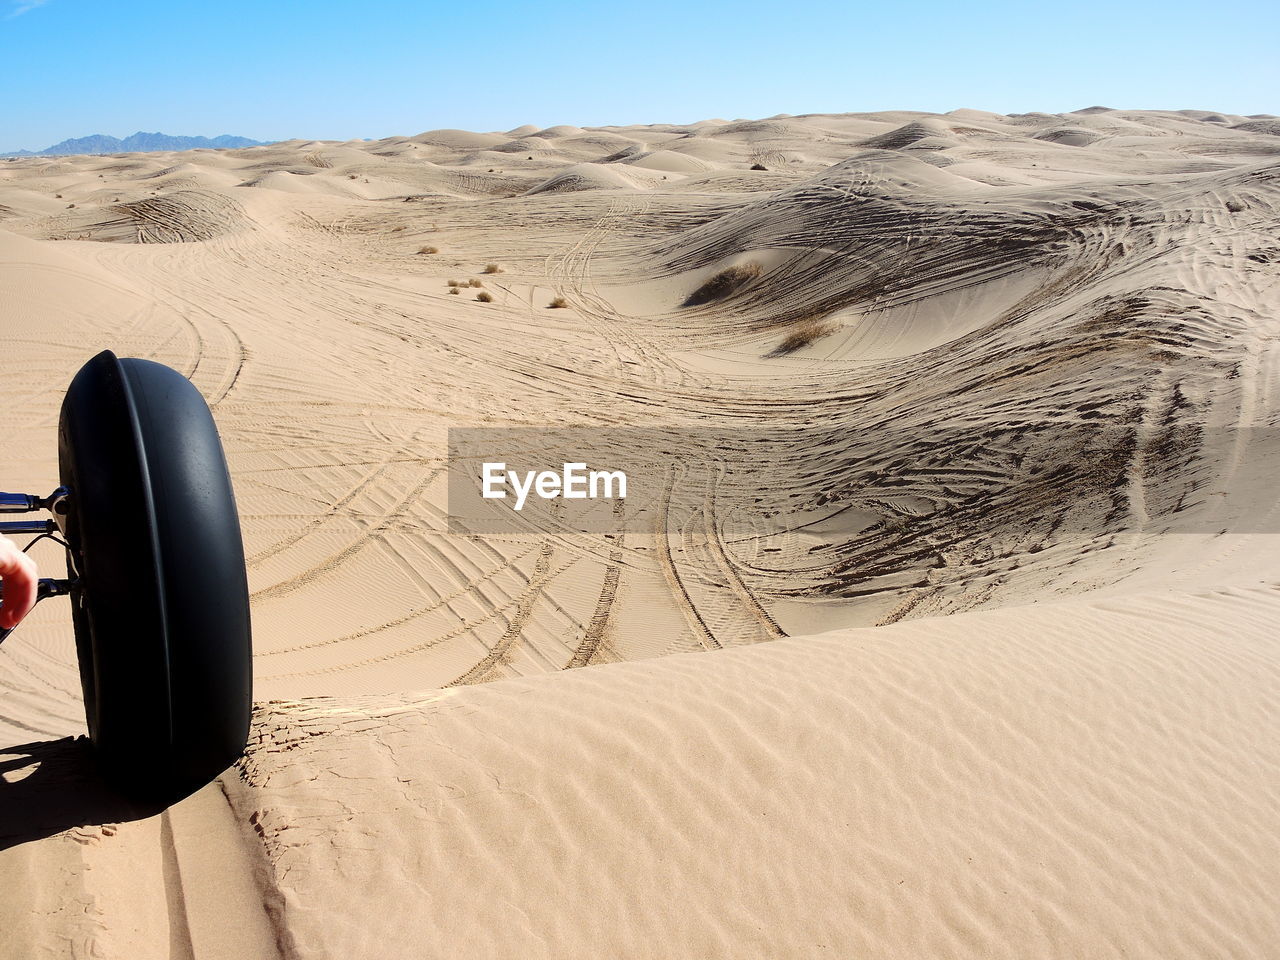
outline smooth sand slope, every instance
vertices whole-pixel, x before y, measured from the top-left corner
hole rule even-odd
[[[0,161],[0,325],[6,489],[45,491],[55,483],[57,404],[73,371],[99,348],[164,361],[190,376],[214,408],[237,485],[254,605],[258,715],[247,758],[218,783],[159,816],[140,816],[107,793],[87,765],[68,609],[47,602],[0,651],[1,957],[1159,957],[1269,957],[1280,938],[1280,756],[1280,494],[1280,119],[1094,108],[1071,114],[846,114],[643,127],[441,131],[374,142],[293,142],[245,150]],[[722,437],[744,457],[716,470],[694,440],[671,469],[660,510],[669,535],[632,527],[590,534],[536,524],[488,537],[446,531],[449,427],[588,427],[621,451],[631,428],[661,427],[675,438]]]

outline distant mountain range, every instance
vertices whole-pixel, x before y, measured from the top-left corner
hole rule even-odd
[[[53,156],[139,152],[176,151],[203,148],[232,149],[262,145],[262,142],[236,136],[222,135],[211,139],[200,136],[173,136],[160,133],[147,133],[141,131],[122,139],[99,134],[80,138],[69,139],[39,151],[23,150],[1,155],[6,156]]]

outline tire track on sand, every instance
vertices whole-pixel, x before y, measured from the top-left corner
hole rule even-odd
[[[724,646],[714,635],[694,604],[682,581],[674,562],[669,537],[670,502],[675,482],[675,469],[668,466],[662,501],[655,520],[654,535],[660,562],[666,579],[678,606],[696,637],[705,649],[720,649]]]
[[[381,536],[391,525],[399,514],[415,502],[444,471],[445,467],[438,467],[417,484],[403,497],[391,505],[374,524],[364,529],[359,536],[340,551],[330,556],[288,580],[262,589],[251,595],[252,600],[273,599],[302,589],[318,577],[335,570]]]
[[[764,631],[765,639],[782,639],[788,636],[758,600],[738,573],[726,552],[720,535],[715,506],[720,476],[716,475],[711,481],[703,508],[703,515],[706,537],[712,556],[734,595],[738,598],[750,617],[757,622]]]
[[[551,541],[547,540],[542,543],[533,575],[517,602],[515,611],[507,628],[494,646],[480,661],[462,675],[446,685],[450,687],[484,682],[498,678],[494,676],[499,667],[509,662],[511,652],[521,638],[534,606],[551,578],[551,561],[554,551]]]
[[[408,442],[397,447],[388,458],[377,461],[373,468],[362,476],[343,494],[329,505],[323,514],[313,517],[308,525],[295,533],[259,551],[247,559],[247,567],[253,568],[295,545],[312,534],[326,522],[335,518],[394,464],[406,462],[405,458],[420,436],[420,432],[412,435]]]
[[[613,513],[620,526],[615,547],[610,551],[596,607],[581,640],[572,657],[563,669],[572,669],[590,665],[595,658],[611,621],[613,608],[621,581],[622,565],[625,548],[625,535],[621,526],[625,517],[625,508],[620,500],[614,504]]]

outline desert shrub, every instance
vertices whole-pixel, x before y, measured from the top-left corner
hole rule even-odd
[[[482,271],[485,274],[495,274],[502,272],[500,266],[494,263],[488,263]]]
[[[760,266],[754,262],[730,267],[715,274],[690,295],[685,301],[684,306],[699,305],[723,299],[741,288],[759,276],[762,271]]]
[[[71,203],[67,205],[67,209],[75,208],[76,204],[75,203]]]
[[[424,255],[435,254],[439,252],[435,246],[428,246],[421,246],[417,252],[420,255]]]
[[[448,293],[452,295],[458,295],[460,292],[460,287],[454,286],[449,288]]]
[[[476,278],[472,278],[468,280],[467,286],[475,288],[479,288],[483,287],[483,282]]]
[[[354,180],[358,179],[358,175],[354,173],[352,173],[347,175],[349,180]]]
[[[486,291],[482,291],[476,295],[475,299],[480,302],[487,303],[492,302],[493,298],[491,294]]]
[[[754,163],[750,169],[754,171],[767,171],[768,168],[762,164],[758,163]]]
[[[561,296],[555,296],[549,304],[549,308],[564,308],[568,307],[568,303],[565,297]]]
[[[447,280],[447,286],[454,288],[461,286],[460,280],[452,279]]]
[[[770,352],[767,357],[777,357],[784,356],[799,350],[834,332],[836,326],[816,319],[810,319],[803,321]]]

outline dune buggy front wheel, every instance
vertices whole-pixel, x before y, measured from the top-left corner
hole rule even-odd
[[[246,742],[251,708],[251,637],[248,592],[240,527],[224,454],[210,411],[198,391],[184,376],[161,364],[141,359],[119,359],[108,350],[91,359],[74,377],[62,405],[59,428],[59,477],[67,492],[60,525],[66,536],[73,621],[89,732],[106,774],[127,793],[166,801],[183,795],[210,781],[240,755]]]

